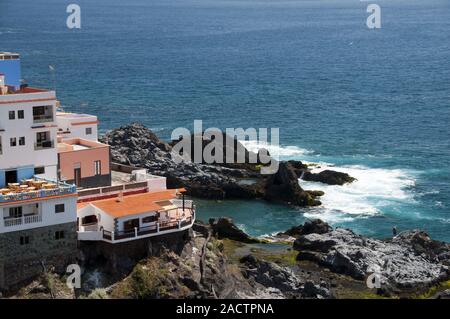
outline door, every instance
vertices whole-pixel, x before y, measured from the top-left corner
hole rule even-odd
[[[10,171],[6,171],[5,174],[5,182],[7,186],[10,183],[17,183],[18,181],[17,174],[17,170],[12,170]]]
[[[81,168],[75,168],[74,171],[74,183],[75,183],[77,187],[81,187]]]

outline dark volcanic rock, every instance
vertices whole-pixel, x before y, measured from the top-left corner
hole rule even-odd
[[[398,238],[392,241],[383,241],[364,237],[355,234],[350,230],[338,228],[324,233],[312,233],[300,236],[294,243],[294,249],[300,250],[298,260],[308,260],[316,262],[320,265],[325,266],[335,272],[350,275],[356,279],[363,280],[372,273],[376,273],[379,277],[382,288],[386,291],[400,289],[418,289],[431,286],[449,277],[449,268],[438,260],[428,258],[426,254],[417,254],[417,247],[411,244],[415,236],[404,235],[406,239]],[[441,250],[434,246],[434,249]]]
[[[284,162],[280,162],[278,171],[267,179],[265,187],[265,199],[270,200],[288,202],[294,205],[303,206],[317,206],[321,204],[321,202],[317,200],[309,193],[304,191],[300,186],[298,182],[297,176],[292,166],[288,163]]]
[[[307,281],[302,288],[302,291],[303,297],[308,298],[315,298],[322,299],[324,298],[328,299],[333,298],[333,297],[326,283],[322,283],[321,285],[315,284],[315,283],[311,281]]]
[[[142,125],[137,123],[111,130],[99,140],[110,145],[112,161],[116,163],[146,168],[152,174],[163,176],[167,177],[167,184],[169,188],[186,187],[188,195],[204,198],[221,200],[227,198],[239,198],[244,199],[263,198],[280,201],[302,206],[319,205],[320,202],[313,199],[321,193],[313,192],[308,193],[302,190],[299,185],[295,169],[303,167],[302,162],[281,163],[280,171],[276,174],[267,176],[260,173],[260,166],[248,162],[250,157],[256,157],[260,159],[264,152],[257,154],[249,152],[237,141],[225,135],[218,136],[226,142],[231,140],[233,147],[224,147],[222,158],[227,154],[232,154],[235,158],[240,154],[244,156],[244,163],[231,164],[221,163],[206,164],[191,162],[191,154],[187,154],[187,160],[172,150],[172,146],[162,141],[148,129]],[[215,139],[203,140],[203,136],[192,138],[191,142],[200,137],[203,148],[215,141]],[[250,184],[239,182],[243,180],[251,180],[255,182]]]
[[[306,221],[303,225],[295,226],[291,228],[282,234],[288,235],[293,237],[297,237],[313,233],[322,234],[332,231],[332,227],[330,226],[326,223],[319,219],[313,219],[315,220],[310,220]]]
[[[255,243],[259,242],[259,240],[252,238],[245,233],[241,230],[233,223],[232,219],[223,217],[216,219],[210,219],[210,224],[213,230],[213,234],[218,236],[219,239],[226,238],[242,242],[249,243]]]
[[[450,244],[444,242],[433,240],[430,237],[426,232],[418,230],[413,230],[400,233],[399,235],[393,238],[392,242],[397,243],[401,245],[411,247],[417,255],[425,256],[427,259],[437,261],[450,266]]]
[[[350,183],[356,180],[356,179],[352,177],[345,173],[333,171],[331,170],[325,170],[319,173],[312,173],[308,171],[305,171],[302,177],[303,180],[309,181],[320,182],[331,185],[343,185],[346,183]]]
[[[239,259],[241,263],[245,264],[246,268],[243,275],[247,278],[253,278],[257,282],[266,287],[272,287],[278,289],[283,292],[300,293],[301,282],[289,268],[282,267],[274,263],[260,260],[252,255],[247,255]]]

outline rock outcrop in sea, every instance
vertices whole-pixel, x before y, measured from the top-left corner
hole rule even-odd
[[[168,188],[185,187],[189,195],[196,197],[211,199],[242,198],[248,199],[257,198],[288,203],[300,206],[318,206],[321,202],[317,199],[323,192],[306,191],[301,188],[298,182],[299,173],[298,168],[302,166],[301,162],[280,162],[278,171],[271,175],[262,175],[259,170],[264,165],[258,162],[262,154],[256,154],[249,152],[238,140],[232,140],[233,148],[225,147],[222,151],[223,160],[209,164],[203,162],[197,163],[190,160],[185,160],[180,163],[176,160],[180,158],[179,154],[172,153],[172,146],[161,140],[152,132],[142,125],[137,123],[111,130],[100,139],[111,146],[112,160],[116,163],[147,168],[150,173],[167,177]],[[239,155],[240,151],[246,162],[229,164],[224,160],[227,154],[236,159]],[[203,136],[191,137],[191,144],[196,139],[200,139],[200,144],[204,148],[208,146],[211,140],[204,141]],[[232,138],[223,134],[222,138],[225,144]],[[258,159],[256,163],[249,162],[250,155]]]

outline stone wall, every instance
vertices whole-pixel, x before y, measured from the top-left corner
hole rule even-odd
[[[79,255],[77,248],[77,236],[75,223],[62,224],[8,233],[0,234],[0,289],[3,290],[13,289],[25,282],[29,281],[42,273],[44,265],[48,270],[53,269],[57,272],[65,272],[67,265],[76,262]],[[55,231],[64,231],[64,238],[60,239],[55,239]],[[29,237],[29,243],[25,244],[21,244],[21,237]]]
[[[83,257],[83,267],[94,267],[101,266],[106,267],[108,271],[116,274],[129,271],[133,268],[138,261],[144,258],[152,256],[159,256],[163,249],[168,249],[177,253],[181,252],[185,244],[189,240],[192,235],[192,229],[188,230],[151,237],[133,240],[128,242],[113,244],[101,241],[79,241],[79,247]]]

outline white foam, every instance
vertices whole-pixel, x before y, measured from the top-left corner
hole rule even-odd
[[[415,185],[413,173],[405,170],[397,169],[390,169],[370,168],[362,166],[350,166],[346,167],[332,167],[333,170],[346,173],[357,179],[352,183],[341,186],[337,185],[328,185],[323,183],[300,181],[300,185],[305,189],[322,190],[326,194],[320,199],[322,202],[322,207],[309,210],[305,213],[305,217],[314,218],[320,218],[329,222],[352,221],[355,217],[362,218],[382,214],[384,207],[401,203],[414,201],[414,195],[409,189]],[[322,166],[321,168],[313,169],[313,173],[317,173],[330,167]]]
[[[318,164],[316,168],[312,168],[312,172],[316,173],[328,169],[346,173],[358,180],[342,186],[336,185],[331,185],[315,182],[299,181],[303,189],[324,191],[325,195],[320,198],[322,206],[308,209],[303,213],[306,218],[318,218],[331,223],[348,222],[358,218],[365,218],[383,214],[384,208],[401,203],[414,202],[414,193],[410,190],[415,184],[415,174],[410,171],[399,169],[392,169],[372,168],[354,165],[338,167],[331,163],[320,161],[313,162],[305,161],[305,157],[310,159],[317,157],[313,151],[294,146],[279,146],[269,145],[265,142],[251,141],[240,141],[249,150],[255,152],[262,148],[266,148],[274,157],[284,159],[297,159],[306,164]]]
[[[251,140],[249,141],[240,141],[248,150],[256,153],[259,149],[263,148],[268,150],[271,156],[275,158],[301,156],[313,153],[312,151],[294,146],[289,146],[273,145],[267,142]]]

